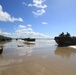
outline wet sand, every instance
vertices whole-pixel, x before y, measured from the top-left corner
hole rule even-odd
[[[1,56],[0,54],[0,75],[76,75],[76,49],[71,48],[67,47],[58,47],[54,45],[50,45],[52,44],[48,41],[48,42],[43,41],[41,42],[39,41],[38,43],[38,41],[34,44],[25,44],[23,45],[25,46],[21,47],[16,46],[19,44],[23,44],[22,42],[18,41],[13,41],[11,42],[5,43],[4,46],[4,50],[2,54]]]

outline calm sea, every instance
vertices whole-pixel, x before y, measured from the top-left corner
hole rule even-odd
[[[4,43],[0,44],[3,45],[3,52],[0,56],[0,75],[76,75],[76,49],[75,49],[76,47],[75,46],[65,47],[57,47],[57,46],[56,42],[52,39],[38,39],[34,42],[36,43],[26,43],[25,41],[21,40],[13,40],[9,42]]]

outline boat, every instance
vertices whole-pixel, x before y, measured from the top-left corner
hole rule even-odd
[[[21,40],[33,42],[37,39],[33,38],[25,38]]]
[[[67,34],[64,34],[63,31],[60,35],[55,37],[54,39],[58,45],[59,46],[67,46],[72,45],[76,45],[76,37],[75,36],[71,36],[67,31]]]
[[[37,39],[34,38],[23,38],[25,39],[21,39],[25,41],[24,44],[35,44],[35,40]]]

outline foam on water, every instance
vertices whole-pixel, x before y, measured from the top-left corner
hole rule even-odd
[[[74,45],[68,46],[75,49],[76,49],[76,45],[72,46]]]

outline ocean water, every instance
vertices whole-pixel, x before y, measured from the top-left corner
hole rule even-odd
[[[27,56],[28,57],[33,55],[33,53],[38,54],[44,53],[43,54],[45,57],[44,52],[48,53],[50,50],[50,53],[54,56],[59,54],[63,56],[68,56],[68,54],[71,54],[69,56],[72,57],[70,56],[76,53],[76,46],[61,47],[57,47],[57,42],[56,44],[55,40],[47,39],[38,39],[33,43],[29,42],[31,43],[26,43],[25,41],[21,40],[15,41],[17,40],[13,40],[9,42],[2,43],[3,45],[3,52],[0,56],[0,58],[2,58],[7,59],[5,58],[10,59],[16,57],[18,58],[22,56]]]
[[[3,52],[1,56],[1,57],[8,58],[9,57],[10,58],[16,56],[16,57],[21,56],[28,55],[29,56],[36,50],[47,49],[51,49],[48,47],[55,48],[56,48],[55,44],[56,46],[56,42],[55,41],[50,39],[51,40],[45,39],[38,39],[33,43],[29,42],[31,43],[26,43],[25,41],[21,40],[16,40],[18,41],[14,40],[13,40],[9,42],[2,43],[1,45],[3,45]]]
[[[55,41],[51,39],[38,39],[34,42],[36,43],[26,43],[25,41],[21,40],[13,40],[9,42],[2,43],[1,45],[3,45],[3,52],[4,53],[0,54],[0,75],[76,75],[76,48],[75,46],[61,47],[57,47],[57,45]]]

